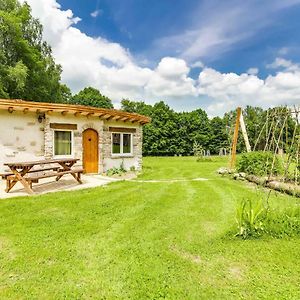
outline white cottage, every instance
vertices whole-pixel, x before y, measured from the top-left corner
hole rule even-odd
[[[14,100],[0,99],[0,173],[7,171],[3,164],[7,162],[26,161],[67,157],[80,159],[79,166],[83,167],[86,173],[102,173],[113,167],[120,167],[122,163],[126,170],[134,167],[138,171],[142,166],[142,126],[150,122],[148,117],[136,114],[110,109],[96,108],[84,106]]]

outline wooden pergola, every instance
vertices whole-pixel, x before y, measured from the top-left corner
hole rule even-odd
[[[38,115],[43,114],[50,115],[54,113],[58,113],[64,116],[69,115],[73,115],[77,117],[82,116],[89,118],[90,117],[97,117],[103,120],[119,121],[126,122],[137,123],[143,125],[148,123],[152,120],[148,117],[134,113],[130,113],[118,110],[92,107],[77,105],[54,103],[37,102],[27,101],[16,99],[0,99],[0,110],[6,110],[10,113],[18,112],[22,112],[25,114],[31,112],[35,113]]]

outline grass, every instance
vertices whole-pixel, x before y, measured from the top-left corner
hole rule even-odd
[[[236,202],[243,197],[256,197],[257,193],[254,188],[242,182],[234,181],[216,174],[215,170],[226,163],[222,158],[216,158],[211,162],[195,162],[195,158],[174,157],[170,158],[144,158],[144,172],[139,179],[190,179],[202,177],[210,180],[206,181],[159,182],[117,182],[108,186],[85,190],[11,199],[0,201],[0,299],[205,299],[300,299],[300,263],[299,238],[243,240],[234,238],[230,233],[234,224]],[[297,199],[287,196],[274,194],[271,198],[272,203],[282,207],[296,203]]]

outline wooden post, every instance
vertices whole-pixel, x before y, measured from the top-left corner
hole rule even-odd
[[[237,110],[237,114],[235,126],[233,138],[232,143],[231,159],[230,163],[230,167],[232,170],[235,166],[236,160],[236,148],[237,144],[238,136],[240,121],[241,111],[241,107],[238,107]]]
[[[241,129],[245,143],[247,151],[247,152],[251,152],[251,148],[248,137],[245,124],[244,121],[243,115],[241,112],[240,117],[240,123]]]

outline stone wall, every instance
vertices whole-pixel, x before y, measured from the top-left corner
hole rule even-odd
[[[104,158],[104,162],[103,162],[105,170],[115,167],[120,167],[122,163],[125,168],[129,170],[132,166],[137,170],[142,170],[142,138],[143,140],[142,131],[142,126],[134,124],[121,122],[105,122],[103,128],[103,151],[102,153]],[[133,152],[131,156],[123,156],[121,155],[117,156],[112,154],[112,143],[111,138],[112,136],[110,131],[109,133],[109,127],[135,128],[136,132],[133,135]]]
[[[45,122],[45,158],[55,158],[53,148],[54,139],[53,138],[54,134],[54,130],[50,128],[50,123],[73,124],[77,124],[77,130],[73,130],[73,157],[79,159],[78,166],[82,166],[82,155],[83,151],[82,144],[82,135],[84,131],[89,128],[93,129],[98,132],[99,140],[99,151],[101,154],[102,144],[102,140],[101,138],[103,130],[103,121],[98,118],[94,117],[89,118],[85,116],[80,116],[76,117],[72,115],[63,116],[60,114],[55,114],[51,115],[46,115]],[[98,169],[100,173],[104,171],[103,168],[103,159],[100,154]]]
[[[142,158],[143,160],[142,152],[143,134],[143,130],[141,125],[139,128],[138,126],[136,133],[133,138],[133,143],[135,151],[135,156],[136,156],[138,161],[138,165],[137,169],[140,170],[142,169]]]

